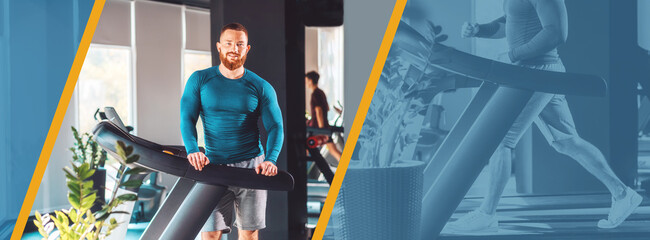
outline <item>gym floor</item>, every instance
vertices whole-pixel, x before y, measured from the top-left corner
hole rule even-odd
[[[125,240],[139,240],[141,236],[146,228],[148,224],[148,222],[142,222],[144,223],[139,223],[135,224],[131,223],[129,225],[126,238],[123,239]],[[21,239],[22,240],[40,240],[42,239],[41,235],[37,232],[33,232],[29,233],[25,233]],[[227,233],[224,238],[221,239],[227,240]],[[200,237],[197,236],[196,240],[200,240]]]
[[[144,231],[148,223],[139,223],[135,224],[129,224],[129,225],[126,238],[123,240],[138,240]],[[41,235],[37,232],[32,232],[28,233],[24,233],[21,239],[22,240],[39,240],[43,239]]]
[[[639,209],[633,214],[619,228],[608,230],[596,228],[598,220],[606,217],[609,209],[610,201],[608,194],[580,194],[582,195],[544,196],[530,196],[504,197],[497,211],[500,223],[500,231],[492,233],[477,233],[473,234],[459,233],[443,230],[440,239],[521,239],[524,235],[526,239],[648,239],[650,235],[650,202],[646,198]],[[452,217],[452,221],[480,205],[480,198],[467,198],[461,204],[456,212]]]

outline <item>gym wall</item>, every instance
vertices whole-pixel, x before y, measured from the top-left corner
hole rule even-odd
[[[378,0],[369,5],[361,1],[349,0],[351,1],[344,1],[344,50],[345,54],[344,59],[344,104],[345,110],[344,123],[344,127],[348,133],[352,126],[355,117],[372,68],[373,66],[390,17],[395,4],[395,0]]]

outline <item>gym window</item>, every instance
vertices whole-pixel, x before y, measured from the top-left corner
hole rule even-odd
[[[77,86],[78,100],[78,125],[80,132],[90,132],[97,122],[93,117],[93,115],[99,106],[111,106],[115,108],[126,125],[133,125],[131,93],[132,77],[132,68],[131,47],[96,44],[91,44],[79,77]]]

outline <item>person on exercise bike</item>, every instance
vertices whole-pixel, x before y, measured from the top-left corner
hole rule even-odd
[[[248,30],[240,23],[229,23],[222,28],[220,38],[216,45],[221,63],[217,66],[194,72],[187,81],[181,101],[181,132],[188,155],[188,161],[199,172],[208,164],[221,164],[242,168],[254,168],[258,174],[273,176],[278,173],[276,162],[283,143],[283,121],[275,90],[267,81],[244,67],[247,55],[251,47],[248,43]],[[220,239],[222,234],[230,232],[230,227],[233,221],[233,209],[237,209],[235,226],[239,229],[239,239],[258,239],[259,230],[265,228],[265,218],[267,195],[267,190],[245,189],[230,187],[226,195],[222,198],[203,228],[201,235],[202,239]],[[199,116],[203,119],[205,138],[205,154],[198,149],[196,125]],[[268,134],[265,156],[259,137],[260,133],[257,124],[260,117]]]
[[[449,229],[457,231],[498,231],[498,222],[496,216],[496,209],[511,172],[511,162],[514,148],[522,136],[534,121],[551,146],[557,151],[574,159],[604,184],[612,195],[612,205],[607,219],[602,219],[596,224],[600,228],[616,228],[641,204],[642,196],[624,184],[613,172],[602,153],[592,144],[581,138],[578,134],[568,105],[564,95],[536,92],[515,122],[490,160],[489,169],[491,175],[487,195],[479,208],[449,224]],[[524,67],[549,71],[565,72],[565,68],[558,54],[557,47],[566,41],[568,33],[568,22],[567,11],[563,0],[504,0],[505,15],[487,24],[465,23],[461,31],[462,37],[506,38],[511,50],[498,57],[502,60]]]

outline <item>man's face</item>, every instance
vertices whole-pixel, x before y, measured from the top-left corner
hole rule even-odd
[[[248,44],[248,40],[246,35],[243,31],[239,31],[228,29],[221,34],[219,43],[217,41],[217,48],[221,62],[227,69],[232,70],[238,69],[244,65],[248,51],[250,50],[250,46]]]
[[[306,88],[311,89],[312,85],[312,83],[311,79],[310,79],[307,77],[305,77],[305,84]]]

